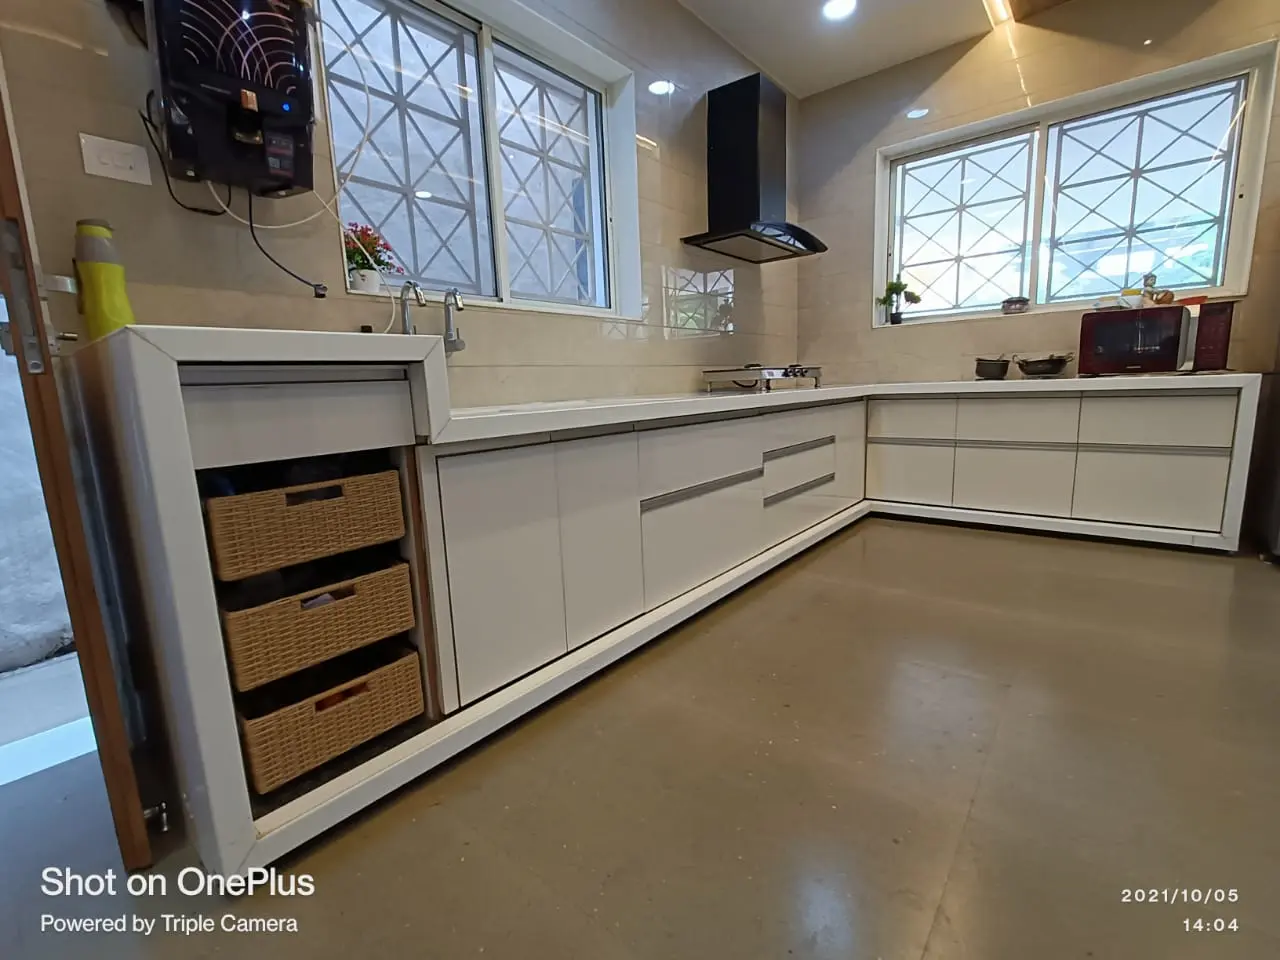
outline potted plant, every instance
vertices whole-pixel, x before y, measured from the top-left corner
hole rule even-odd
[[[349,277],[349,290],[376,293],[381,289],[383,273],[403,274],[403,269],[395,262],[393,250],[375,229],[367,225],[350,222],[344,229],[344,248]]]
[[[901,305],[902,300],[911,305],[921,303],[921,297],[909,289],[908,285],[900,277],[886,284],[884,295],[875,299],[877,305],[887,308],[888,322],[894,325],[900,324],[902,320]]]

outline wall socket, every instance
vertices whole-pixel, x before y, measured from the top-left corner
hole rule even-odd
[[[81,133],[79,135],[84,168],[87,174],[121,180],[150,186],[152,181],[147,150],[142,146]]]

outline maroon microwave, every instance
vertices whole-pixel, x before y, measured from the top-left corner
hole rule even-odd
[[[1078,372],[1080,376],[1168,372],[1186,372],[1227,369],[1234,301],[1193,306],[1175,305],[1090,312],[1082,315]]]

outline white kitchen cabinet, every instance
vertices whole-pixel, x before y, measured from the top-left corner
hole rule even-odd
[[[762,451],[759,416],[641,431],[639,437],[640,497],[646,499],[760,468],[762,460]]]
[[[1016,397],[960,398],[957,409],[956,437],[961,440],[1025,442],[1040,443],[1076,443],[1080,419],[1081,397],[1075,395],[1058,397]]]
[[[819,407],[766,414],[759,418],[759,426],[762,449],[766,452],[778,450],[816,440],[834,437],[836,432],[835,407],[830,406]]]
[[[938,398],[899,398],[871,400],[868,411],[867,435],[875,438],[955,439],[956,433],[957,399],[953,397]]]
[[[644,608],[637,436],[631,433],[554,443],[559,507],[560,548],[563,573],[567,643],[571,650],[640,614]]]
[[[879,442],[869,441],[867,445],[866,490],[868,499],[913,503],[951,505],[955,451],[954,441]]]
[[[567,652],[564,582],[560,563],[561,547],[555,446],[546,444],[439,458],[438,467],[460,702],[466,705]]]
[[[1190,451],[1183,449],[1083,448],[1078,452],[1072,516],[1076,518],[1130,524],[1216,532],[1221,529],[1231,460],[1230,451]]]
[[[1010,513],[1065,517],[1071,515],[1073,486],[1075,481],[1076,453],[1074,446],[1061,448],[1043,446],[1000,444],[967,445],[962,442],[956,448],[953,505],[957,507]]]
[[[1082,401],[1079,439],[1080,443],[1229,448],[1233,443],[1239,395],[1232,392],[1216,394],[1129,396],[1084,396]]]
[[[865,495],[866,467],[866,402],[861,401],[836,405],[831,408],[835,427],[836,478],[831,494],[844,498],[851,504],[861,501]]]
[[[673,599],[759,553],[764,545],[764,518],[762,472],[758,468],[704,492],[688,491],[684,494],[642,504],[641,522],[642,528],[645,606],[651,609]]]

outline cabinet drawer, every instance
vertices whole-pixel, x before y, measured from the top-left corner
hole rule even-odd
[[[953,503],[958,507],[1013,513],[1049,516],[1070,516],[1076,461],[1076,449],[1058,449],[1017,446],[960,446],[956,449]]]
[[[1231,459],[1227,452],[1194,453],[1154,451],[1081,449],[1078,454],[1072,516],[1076,518],[1204,531],[1220,531]]]
[[[1233,444],[1238,396],[1233,393],[1213,395],[1130,397],[1083,397],[1079,437],[1081,443],[1206,447],[1229,447]]]
[[[953,398],[930,399],[890,399],[870,401],[867,432],[870,437],[941,439],[953,439],[956,435],[956,420],[957,400]]]
[[[762,448],[766,453],[816,440],[836,436],[835,407],[825,406],[809,409],[768,414],[759,418],[760,424]]]
[[[643,548],[645,607],[652,609],[702,584],[755,555],[763,547],[763,507],[762,480],[758,474],[753,478],[697,496],[646,509],[641,514]]]
[[[851,501],[835,494],[835,480],[828,475],[798,488],[777,495],[772,499],[766,499],[764,508],[765,546],[770,547],[783,541],[824,520],[850,505]]]
[[[758,417],[740,419],[639,432],[640,498],[646,499],[759,468],[763,460]]]
[[[977,440],[1076,443],[1079,426],[1081,398],[1077,396],[1037,398],[962,398],[958,401],[956,435],[958,439]]]
[[[764,463],[764,495],[766,499],[775,495],[813,480],[834,474],[836,469],[835,442],[826,442],[819,446],[800,449],[796,452],[767,458]]]
[[[237,495],[209,498],[205,504],[209,537],[217,578],[231,581],[360,548],[399,539],[405,534],[398,472],[390,471]]]
[[[952,492],[955,448],[953,443],[911,443],[869,442],[867,446],[866,492],[869,499],[914,503],[949,505],[952,501]]]
[[[865,494],[866,420],[866,402],[860,402],[841,404],[833,407],[836,430],[836,481],[834,493],[854,503],[863,499]]]

